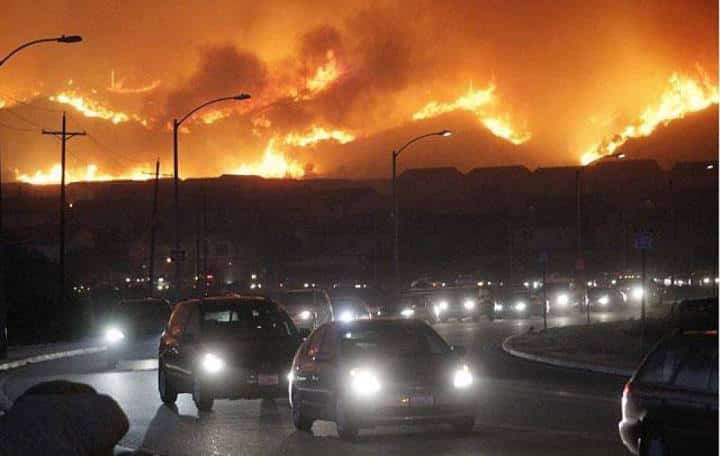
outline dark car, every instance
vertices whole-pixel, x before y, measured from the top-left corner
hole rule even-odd
[[[126,299],[115,305],[105,320],[103,337],[107,346],[106,353],[109,367],[114,367],[120,360],[129,359],[139,359],[153,357],[159,340],[167,322],[171,311],[171,307],[168,301],[159,298]]]
[[[669,323],[672,328],[678,328],[687,330],[718,329],[718,297],[709,297],[711,298],[691,299],[684,300],[673,304],[669,317]]]
[[[587,289],[588,297],[588,302],[591,311],[604,312],[623,308],[625,304],[625,297],[620,291],[615,288],[594,287]]]
[[[632,453],[643,455],[668,454],[718,454],[718,342],[717,331],[699,332],[677,332],[663,339],[647,357],[625,387],[622,398],[622,419],[619,424],[619,430],[622,441]]]
[[[542,303],[542,299],[537,296],[530,295],[527,290],[505,290],[497,293],[494,300],[493,307],[489,309],[488,319],[492,320],[497,319],[538,317],[543,315]]]
[[[198,410],[208,410],[212,408],[214,399],[265,398],[284,396],[287,386],[287,379],[293,356],[302,340],[290,318],[279,305],[262,297],[245,296],[198,299],[182,302],[176,305],[160,343],[159,352],[158,380],[161,399],[166,403],[174,403],[178,393],[191,393]]]
[[[347,295],[335,296],[332,301],[334,319],[347,322],[348,321],[370,319],[373,317],[373,313],[365,300],[357,296]]]
[[[297,290],[289,290],[278,298],[280,302],[293,321],[296,327],[300,330],[307,331],[307,334],[316,328],[325,323],[333,320],[333,310],[331,304],[330,299],[325,291],[317,289],[299,289]]]
[[[306,340],[294,358],[289,389],[294,426],[308,432],[315,420],[335,421],[340,438],[353,440],[361,428],[387,424],[422,422],[450,422],[459,432],[469,432],[474,424],[474,399],[473,377],[470,369],[463,359],[463,350],[459,347],[450,347],[427,323],[414,319],[376,320],[333,322],[320,327]]]
[[[444,288],[433,292],[430,302],[431,312],[436,322],[444,322],[449,319],[454,318],[460,321],[466,318],[471,318],[475,322],[480,316],[480,308],[478,304],[478,289],[475,287],[464,287],[460,288]]]

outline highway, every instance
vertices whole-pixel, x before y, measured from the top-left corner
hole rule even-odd
[[[60,378],[86,383],[116,399],[129,417],[130,430],[119,444],[148,453],[165,455],[240,454],[244,455],[277,454],[411,455],[420,454],[449,455],[519,455],[536,454],[569,455],[604,455],[627,454],[617,435],[617,423],[620,418],[620,396],[625,379],[619,377],[554,368],[514,358],[502,352],[501,343],[507,336],[527,331],[530,326],[542,327],[542,320],[503,320],[492,322],[483,319],[477,323],[452,321],[433,326],[449,343],[464,346],[477,373],[478,391],[476,398],[477,422],[472,434],[461,436],[442,426],[384,427],[362,431],[357,442],[349,443],[339,440],[333,423],[315,422],[312,435],[296,431],[293,427],[287,400],[262,400],[216,401],[212,413],[199,415],[189,395],[180,395],[176,408],[163,405],[157,393],[157,365],[152,348],[136,354],[137,360],[122,362],[116,369],[108,370],[103,354],[88,355],[34,365],[11,371],[2,385],[7,396],[13,400],[31,385],[44,380]],[[584,316],[550,318],[549,326],[584,323]],[[610,314],[597,314],[592,317],[608,321],[619,317]]]

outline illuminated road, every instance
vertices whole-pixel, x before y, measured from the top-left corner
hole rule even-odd
[[[103,355],[91,355],[26,367],[12,372],[4,386],[6,393],[12,400],[30,385],[49,378],[64,378],[89,384],[116,399],[128,415],[131,426],[121,445],[160,454],[374,454],[523,455],[527,454],[590,455],[626,454],[618,438],[616,424],[620,417],[619,396],[624,382],[621,378],[552,368],[516,359],[505,354],[499,346],[508,335],[526,331],[530,325],[541,327],[542,320],[481,322],[448,322],[435,327],[450,343],[465,346],[479,374],[480,390],[477,395],[477,423],[472,435],[460,436],[445,428],[434,426],[408,427],[385,427],[362,431],[358,443],[346,443],[338,439],[333,423],[316,422],[312,435],[294,431],[287,400],[265,401],[216,401],[213,412],[199,416],[189,395],[180,395],[175,409],[161,405],[156,386],[156,361],[149,359],[123,363],[114,371],[105,371]],[[578,317],[551,319],[551,326],[582,323],[585,319]],[[612,315],[603,315],[602,319],[614,319]]]

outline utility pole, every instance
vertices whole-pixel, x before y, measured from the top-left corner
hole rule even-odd
[[[196,290],[197,290],[198,296],[202,296],[202,291],[203,283],[206,278],[201,276],[200,266],[201,262],[201,216],[200,212],[196,210],[195,213],[195,274],[194,274]]]
[[[399,221],[398,206],[397,183],[397,162],[398,152],[392,150],[392,192],[393,206],[392,210],[393,226],[393,260],[394,284],[395,292],[399,292],[400,281],[399,274]]]
[[[59,249],[58,253],[59,263],[59,273],[58,277],[59,295],[59,299],[58,304],[61,309],[64,304],[65,268],[65,221],[66,203],[65,182],[66,160],[66,141],[75,136],[82,136],[86,135],[86,131],[78,132],[68,132],[66,128],[66,114],[63,110],[62,119],[62,128],[60,131],[42,130],[42,134],[55,136],[61,138],[61,170],[60,193],[60,215],[59,238]]]
[[[203,245],[202,248],[202,254],[203,260],[202,265],[203,287],[203,292],[205,292],[207,287],[208,263],[208,247],[207,228],[208,224],[207,217],[207,194],[205,190],[203,193],[203,213],[202,236]]]
[[[2,202],[2,148],[0,144],[0,359],[3,359],[7,357],[7,349],[8,345],[7,334],[7,306],[5,298],[5,259],[6,253],[4,250],[4,236],[2,218],[3,209]]]
[[[156,239],[157,217],[159,190],[160,164],[159,157],[156,161],[154,183],[153,202],[151,216],[149,262],[149,293],[152,298],[155,288],[154,284],[155,278],[155,245]]]
[[[642,289],[641,302],[641,347],[644,353],[645,348],[646,332],[646,297],[648,293],[646,275],[646,248],[641,248],[641,285]]]

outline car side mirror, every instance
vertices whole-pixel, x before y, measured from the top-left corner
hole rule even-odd
[[[466,351],[465,347],[458,345],[453,345],[451,348],[452,352],[456,355],[460,357],[464,356],[466,355]]]

